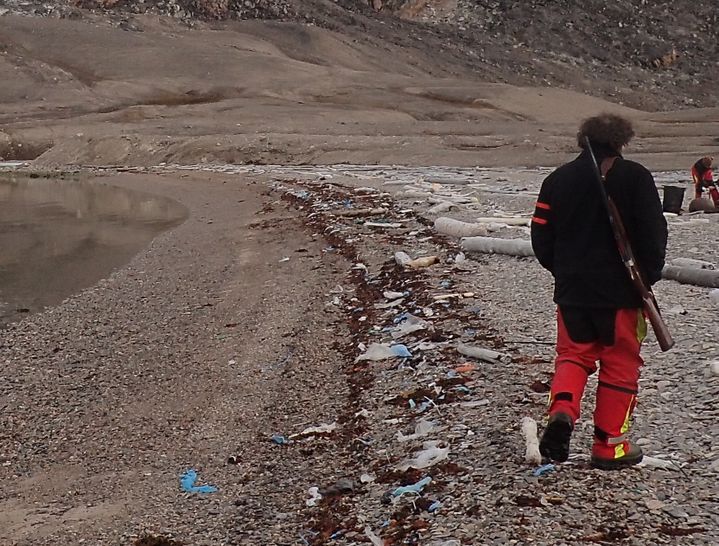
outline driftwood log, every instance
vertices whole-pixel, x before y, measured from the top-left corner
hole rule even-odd
[[[489,237],[466,237],[461,239],[460,245],[463,252],[478,253],[503,254],[507,255],[525,257],[534,255],[530,241],[522,239],[505,239]],[[662,272],[662,278],[666,280],[673,280],[680,283],[713,288],[719,288],[719,271],[710,269],[703,269],[696,267],[687,267],[672,265],[666,265]]]

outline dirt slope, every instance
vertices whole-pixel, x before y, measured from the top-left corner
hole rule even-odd
[[[578,118],[607,109],[626,113],[640,123],[640,136],[634,149],[655,167],[685,167],[698,153],[712,153],[717,116],[715,109],[653,114],[616,105],[567,90],[489,83],[481,76],[431,49],[409,47],[376,38],[361,40],[346,34],[291,22],[224,22],[190,28],[174,19],[135,16],[136,31],[124,30],[111,20],[87,14],[83,20],[5,16],[0,18],[0,74],[5,82],[0,97],[0,157],[30,159],[42,155],[41,164],[135,164],[223,162],[292,163],[374,163],[488,165],[530,165],[558,163],[574,151],[573,135]]]

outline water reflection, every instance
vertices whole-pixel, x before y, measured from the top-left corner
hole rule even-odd
[[[187,210],[175,201],[146,194],[94,183],[63,180],[34,179],[0,176],[0,326],[24,313],[32,312],[57,303],[71,294],[91,285],[128,261],[159,233],[182,222],[187,214]]]

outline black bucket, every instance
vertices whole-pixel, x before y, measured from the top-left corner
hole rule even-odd
[[[663,186],[663,211],[678,214],[680,214],[684,198],[685,191],[685,187],[669,186]]]

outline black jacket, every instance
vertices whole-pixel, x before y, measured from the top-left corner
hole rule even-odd
[[[589,153],[585,150],[573,161],[557,169],[545,179],[541,188],[531,228],[532,245],[539,262],[554,275],[555,281],[554,301],[561,305],[613,308],[641,307],[641,300],[629,277],[619,255],[602,198],[593,171]],[[623,220],[636,257],[648,282],[653,284],[660,279],[665,257],[667,238],[667,227],[658,193],[651,173],[640,164],[619,157],[607,175],[605,185],[608,194],[614,201]],[[595,152],[600,165],[603,158],[616,155],[607,149],[596,147]]]

